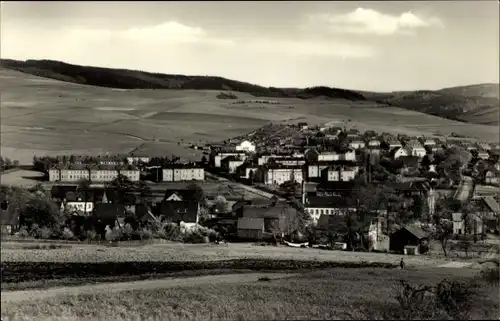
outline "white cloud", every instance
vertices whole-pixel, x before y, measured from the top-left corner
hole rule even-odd
[[[398,16],[381,13],[372,9],[358,8],[350,13],[342,14],[319,14],[309,16],[309,22],[315,25],[319,23],[323,27],[327,27],[330,31],[338,33],[365,34],[383,35],[404,34],[413,34],[416,29],[425,28],[432,26],[442,26],[442,22],[438,18],[432,17],[423,17],[410,12],[404,12]]]
[[[141,27],[134,27],[129,29],[123,30],[91,29],[77,29],[73,30],[71,36],[77,39],[107,39],[120,40],[130,42],[147,42],[160,44],[171,43],[210,43],[216,45],[232,45],[233,41],[226,39],[221,39],[208,35],[202,28],[186,26],[175,21],[170,21],[158,25]]]

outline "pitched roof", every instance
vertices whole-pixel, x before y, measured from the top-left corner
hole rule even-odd
[[[317,185],[317,190],[324,190],[342,192],[350,192],[354,189],[355,185],[354,181],[333,181],[329,182],[323,182]]]
[[[173,222],[177,223],[182,221],[186,223],[194,223],[197,221],[198,209],[198,202],[194,201],[186,201],[163,201],[160,206],[160,215],[166,219]]]
[[[345,217],[344,217],[340,215],[326,215],[324,214],[319,217],[318,222],[316,228],[320,230],[329,230],[333,228],[337,228],[342,227],[345,225]]]
[[[483,198],[485,202],[491,210],[492,211],[496,213],[500,213],[500,206],[497,201],[496,201],[494,197],[491,196],[487,196]]]
[[[185,189],[167,189],[165,193],[164,200],[166,200],[174,194],[175,194],[181,198],[184,201],[190,200],[194,200],[195,198],[196,191],[195,190]]]
[[[278,204],[274,206],[257,207],[253,206],[243,206],[243,217],[248,218],[279,218],[285,216],[289,210],[293,210],[289,206],[279,205]]]
[[[326,208],[345,208],[349,207],[345,198],[344,197],[334,196],[309,196],[308,195],[306,204],[304,204],[304,207],[311,208],[317,207]]]
[[[103,203],[99,203],[95,205],[94,210],[95,215],[100,218],[108,219],[125,216],[125,207],[123,204]]]
[[[237,229],[242,229],[259,230],[263,230],[264,228],[264,219],[262,218],[238,218],[237,227]]]
[[[414,226],[405,226],[400,230],[405,229],[409,232],[415,236],[419,239],[425,238],[428,237],[427,233],[423,231],[420,227]]]

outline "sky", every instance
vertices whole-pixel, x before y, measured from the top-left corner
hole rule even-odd
[[[219,76],[266,86],[291,87],[327,86],[359,90],[382,91],[437,89],[470,84],[499,82],[499,1],[407,1],[331,2],[301,1],[219,2],[215,1],[139,2],[1,2],[0,54],[2,58],[25,60],[30,59],[51,59],[75,64],[175,74]]]

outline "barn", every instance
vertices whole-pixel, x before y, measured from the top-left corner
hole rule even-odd
[[[402,228],[391,234],[390,239],[390,251],[392,251],[400,253],[404,253],[404,248],[407,246],[415,246],[418,250],[419,253],[425,253],[428,249],[427,245],[428,239],[428,235],[421,228],[413,226],[407,226]]]
[[[262,240],[264,231],[264,218],[247,218],[243,217],[238,219],[237,226],[237,234],[238,238],[246,240]]]

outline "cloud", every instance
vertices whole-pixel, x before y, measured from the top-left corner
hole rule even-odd
[[[234,43],[230,40],[217,38],[210,35],[200,27],[193,27],[181,24],[175,21],[170,21],[158,25],[139,27],[135,27],[123,30],[91,29],[74,29],[71,34],[75,39],[87,39],[104,40],[102,39],[112,40],[141,43],[155,43],[159,45],[164,44],[201,43],[219,45],[233,45]]]
[[[404,12],[398,16],[381,13],[372,9],[358,8],[350,13],[342,14],[318,14],[309,16],[309,22],[315,25],[320,25],[327,28],[331,31],[337,33],[364,34],[370,34],[384,36],[384,35],[405,34],[414,34],[416,29],[427,28],[433,26],[442,26],[442,22],[437,17],[425,17],[419,16],[411,12]]]

